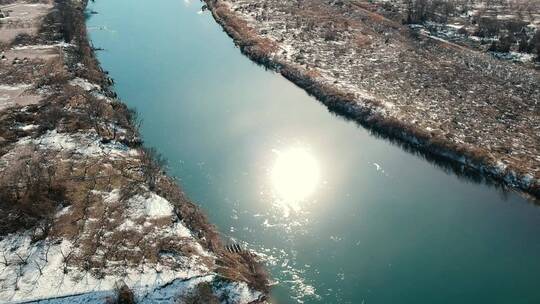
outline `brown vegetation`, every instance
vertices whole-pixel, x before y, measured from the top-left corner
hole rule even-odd
[[[101,69],[87,38],[83,10],[85,2],[79,7],[75,2],[57,0],[56,7],[45,18],[40,30],[29,37],[21,37],[15,42],[21,46],[38,43],[51,44],[58,38],[74,46],[54,48],[56,56],[28,58],[15,63],[0,61],[0,83],[13,85],[30,84],[29,92],[44,92],[41,102],[23,107],[17,105],[0,110],[0,236],[30,230],[41,246],[47,246],[60,240],[68,240],[74,247],[68,251],[61,251],[64,274],[81,271],[97,278],[125,273],[130,269],[150,268],[158,266],[178,270],[193,266],[186,264],[185,258],[197,257],[198,267],[203,265],[212,270],[225,273],[255,286],[267,286],[266,278],[253,256],[220,256],[225,252],[218,233],[200,209],[186,198],[174,180],[166,176],[163,168],[165,161],[155,149],[142,147],[138,130],[140,123],[136,112],[117,100],[110,87],[112,82]],[[133,198],[148,197],[152,192],[168,200],[174,207],[174,215],[155,218],[132,215],[130,208]],[[133,303],[133,293],[125,286],[118,290],[118,296],[112,303]],[[195,237],[176,237],[167,233],[178,223],[185,225]],[[213,258],[200,255],[198,243],[206,250],[216,253],[218,260],[225,260],[217,267]],[[270,52],[270,46],[262,46],[260,52]],[[13,53],[13,44],[2,46]],[[89,83],[92,90],[79,83]]]
[[[108,82],[106,76],[101,69],[88,39],[83,11],[87,5],[84,0],[79,7],[68,1],[59,0],[57,5],[58,9],[51,14],[59,14],[51,17],[52,20],[61,20],[59,29],[55,31],[61,33],[64,40],[69,43],[76,39],[76,48],[74,61],[82,64],[82,68],[78,68],[74,72],[77,77],[81,77],[89,80],[90,82],[99,84],[106,88]]]
[[[221,303],[217,297],[213,292],[211,284],[207,282],[203,282],[198,284],[189,294],[181,297],[177,299],[177,304],[197,304],[201,303],[213,304],[217,304]]]
[[[229,34],[241,37],[243,38],[236,40],[242,50],[250,51],[249,52],[261,60],[263,60],[278,49],[275,43],[269,39],[259,37],[255,31],[251,27],[246,24],[248,23],[230,12],[230,11],[221,1],[213,1],[213,13],[223,19],[227,25]]]
[[[136,303],[135,298],[133,292],[128,286],[124,284],[120,284],[116,289],[115,292],[116,294],[114,298],[109,298],[106,302],[106,304],[134,304]]]
[[[31,152],[32,147],[29,147],[27,151],[23,151],[15,163],[12,163],[9,167],[2,170],[0,177],[0,236],[8,234],[16,231],[39,227],[43,230],[41,237],[45,237],[52,223],[53,217],[57,208],[65,202],[66,189],[56,178],[55,166],[51,165],[47,165],[48,160],[46,155],[37,155]]]

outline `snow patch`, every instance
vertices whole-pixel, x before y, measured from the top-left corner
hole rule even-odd
[[[162,303],[176,303],[176,299],[186,296],[200,283],[210,282],[215,279],[215,275],[208,275],[200,277],[194,278],[186,281],[176,280],[170,284],[162,288],[158,289],[139,300],[139,303],[143,304]]]
[[[55,130],[51,130],[38,138],[33,138],[27,137],[20,140],[17,144],[20,145],[24,145],[33,144],[43,149],[71,152],[88,157],[96,157],[109,156],[113,158],[118,157],[123,157],[133,155],[128,147],[122,144],[115,142],[105,143],[107,144],[101,143],[101,139],[96,133],[59,133]]]
[[[19,129],[25,131],[29,131],[37,129],[39,126],[40,125],[29,124],[31,125],[27,125],[19,127]]]
[[[231,283],[227,283],[214,290],[214,293],[221,299],[223,303],[233,303],[246,304],[255,301],[261,297],[261,293],[257,291],[253,291],[249,288],[245,282],[233,282]]]
[[[30,88],[33,86],[30,84],[19,84],[17,85],[0,85],[0,90],[7,91],[14,91],[25,90]]]
[[[98,85],[91,83],[87,80],[82,78],[76,78],[69,81],[70,85],[77,86],[78,86],[85,90],[86,91],[101,90],[101,87]]]
[[[173,214],[173,207],[169,201],[158,195],[154,193],[150,193],[144,196],[142,195],[137,195],[131,198],[128,203],[131,212],[131,216],[135,218],[141,217],[156,218],[172,216]]]
[[[188,266],[175,269],[158,264],[153,266],[147,265],[141,265],[137,268],[128,268],[124,274],[107,275],[100,279],[94,277],[88,272],[66,265],[64,257],[68,257],[76,249],[71,242],[64,240],[57,242],[40,241],[32,244],[31,231],[27,231],[23,233],[9,235],[0,241],[0,249],[5,255],[7,263],[0,264],[0,303],[49,299],[51,303],[63,303],[51,298],[58,297],[70,297],[70,301],[64,303],[92,303],[98,299],[103,299],[112,294],[118,282],[123,282],[133,289],[136,297],[141,298],[160,290],[162,286],[166,286],[176,280],[187,280],[191,278],[209,274],[208,269],[200,263],[196,256],[191,258],[180,257]]]
[[[69,43],[63,42],[54,44],[46,45],[35,45],[17,46],[10,49],[13,50],[33,50],[52,49],[58,47],[64,48],[71,47],[74,45]]]
[[[55,216],[57,217],[57,218],[69,213],[71,209],[71,206],[68,206],[64,208],[57,212]]]

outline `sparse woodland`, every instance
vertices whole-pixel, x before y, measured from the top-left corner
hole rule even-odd
[[[501,53],[508,53],[512,51],[536,55],[536,60],[540,60],[540,33],[538,29],[540,25],[540,0],[502,0],[498,1],[472,0],[406,0],[393,2],[382,2],[382,12],[398,12],[399,17],[393,16],[395,18],[401,18],[402,22],[408,24],[424,24],[434,32],[449,29],[444,27],[436,28],[433,23],[440,25],[453,24],[450,29],[454,30],[455,40],[468,45],[472,45],[467,38],[471,37],[478,37],[485,46],[480,49]]]

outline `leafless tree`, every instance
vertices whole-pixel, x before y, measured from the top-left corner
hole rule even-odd
[[[141,168],[143,175],[145,181],[148,186],[150,191],[155,191],[157,181],[163,169],[166,164],[165,158],[154,148],[143,148],[141,158]]]

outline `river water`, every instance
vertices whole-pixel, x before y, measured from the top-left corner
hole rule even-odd
[[[101,63],[116,81],[116,91],[128,105],[137,109],[143,121],[142,134],[147,145],[156,147],[169,161],[169,172],[176,177],[189,197],[201,206],[227,239],[246,242],[247,247],[264,255],[268,268],[277,284],[272,296],[281,303],[540,303],[540,208],[513,193],[507,193],[472,179],[461,177],[370,133],[354,123],[332,114],[320,103],[278,75],[254,64],[244,57],[208,13],[200,12],[201,2],[185,0],[99,0],[88,7],[98,13],[88,18],[88,26],[94,46],[106,49],[98,53]]]

